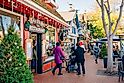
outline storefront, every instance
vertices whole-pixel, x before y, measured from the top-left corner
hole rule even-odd
[[[30,61],[31,61],[35,58],[33,57],[35,54],[36,63],[30,65],[35,65],[35,69],[36,73],[40,74],[49,70],[55,65],[54,62],[52,54],[52,49],[55,45],[55,44],[58,40],[58,29],[64,27],[68,27],[68,24],[66,23],[62,20],[56,16],[44,9],[43,8],[32,1],[24,0],[0,0],[0,18],[1,16],[1,15],[5,15],[8,20],[8,23],[4,22],[2,22],[7,24],[4,26],[8,27],[8,26],[13,23],[17,29],[16,29],[20,35],[20,36],[22,40],[22,45],[24,48],[25,52],[27,56],[27,60]],[[10,23],[10,18],[13,19],[15,20],[13,21],[12,19]],[[3,34],[0,33],[1,35],[1,39]],[[35,53],[34,50],[34,46],[35,48]],[[1,19],[0,20],[2,23]],[[1,25],[0,27],[2,28]],[[4,13],[3,11],[4,9]],[[6,34],[6,31],[5,32]]]
[[[36,67],[38,67],[38,64],[39,64],[40,68],[42,68],[42,72],[45,72],[51,69],[52,67],[53,65],[54,67],[54,58],[52,54],[52,52],[56,42],[55,39],[56,41],[55,35],[57,35],[56,32],[56,28],[50,25],[46,24],[39,20],[31,17],[28,18],[30,19],[26,18],[29,20],[25,21],[25,26],[26,26],[28,22],[30,24],[29,27],[25,28],[26,32],[25,30],[25,36],[28,37],[26,36],[28,32],[29,37],[27,38],[26,39],[26,47],[25,45],[26,52],[27,54],[25,55],[29,55],[28,58],[28,60],[31,60],[31,65],[32,67],[30,68],[36,72],[37,72],[40,70]],[[40,60],[39,62],[41,61],[43,62],[41,63],[38,63],[38,61],[38,60]],[[33,50],[28,49],[32,47],[32,49]],[[31,42],[31,44],[27,44],[30,42]],[[32,54],[30,53],[32,51]],[[28,46],[31,45],[33,46]],[[29,52],[27,52],[28,50]]]

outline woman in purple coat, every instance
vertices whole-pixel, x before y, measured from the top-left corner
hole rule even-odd
[[[57,68],[59,68],[59,72],[58,75],[64,75],[61,73],[62,67],[62,57],[65,58],[64,54],[61,47],[60,46],[60,42],[59,44],[57,41],[56,46],[53,51],[54,57],[55,57],[55,61],[56,65],[52,71],[53,75],[55,75],[55,72]]]

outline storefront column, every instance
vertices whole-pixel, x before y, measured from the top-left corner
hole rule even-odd
[[[42,74],[42,65],[43,67],[42,60],[42,35],[43,34],[39,33],[37,35],[37,59],[38,57],[37,64],[37,72],[38,74]]]
[[[58,42],[59,38],[57,28],[55,31],[55,42]]]

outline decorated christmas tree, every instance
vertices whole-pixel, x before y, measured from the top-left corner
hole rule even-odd
[[[8,30],[8,34],[6,35],[5,36],[0,45],[0,83],[33,83],[33,75],[32,75],[30,70],[27,64],[26,63],[26,56],[23,49],[21,45],[21,40],[18,35],[15,31],[13,27],[11,26]]]

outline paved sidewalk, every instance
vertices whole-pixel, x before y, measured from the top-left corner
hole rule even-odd
[[[102,60],[98,60],[98,64],[95,64],[93,57],[94,56],[89,55],[91,54],[86,54],[85,56],[86,60],[85,63],[86,71],[86,75],[84,76],[80,75],[82,76],[77,76],[76,73],[68,73],[64,70],[66,69],[63,69],[63,74],[65,75],[59,76],[56,74],[54,77],[51,72],[50,70],[50,72],[39,75],[34,75],[34,79],[35,83],[119,83],[118,80],[118,77],[114,76],[115,77],[110,76],[96,75],[97,70],[103,69],[103,67]],[[121,83],[124,83],[124,81],[123,82],[119,82]]]

